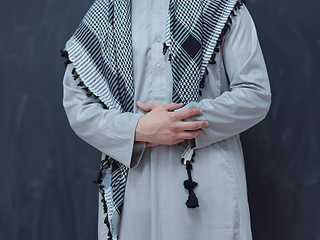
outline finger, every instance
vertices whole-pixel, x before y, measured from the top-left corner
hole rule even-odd
[[[169,144],[167,143],[169,145],[172,145],[180,143],[186,140],[187,139],[193,139],[197,137],[203,133],[203,130],[200,129],[195,131],[190,132],[186,131],[179,134],[179,137],[174,140],[175,141],[170,141],[170,143]]]
[[[151,147],[159,146],[158,145],[158,144],[147,142],[146,144],[146,148]]]
[[[140,101],[137,101],[137,106],[144,111],[150,111],[157,107],[158,105],[159,107],[159,103],[156,102],[152,103],[144,103]]]
[[[197,137],[203,133],[203,130],[201,129],[197,129],[199,130],[191,131],[186,131],[182,133],[181,133],[179,137],[185,140],[186,139],[193,139]]]
[[[178,119],[184,119],[189,118],[193,116],[197,116],[202,114],[203,112],[202,110],[197,108],[192,108],[194,109],[186,109],[179,111],[175,112],[176,116],[177,114]]]
[[[185,131],[192,131],[207,127],[209,126],[209,122],[207,121],[194,121],[192,122],[180,122],[181,129]]]
[[[168,111],[173,111],[182,107],[183,107],[183,103],[170,103],[165,105],[165,109]]]

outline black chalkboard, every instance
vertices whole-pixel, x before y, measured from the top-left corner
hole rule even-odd
[[[59,57],[59,52],[73,32],[93,1],[57,0],[42,1],[38,0],[26,1],[11,0],[1,3],[0,12],[0,173],[0,240],[68,240],[73,239],[82,240],[97,239],[97,213],[98,195],[97,186],[91,183],[97,176],[99,165],[100,153],[79,139],[70,129],[62,105],[62,79],[64,72],[63,59]],[[251,0],[247,5],[255,21],[269,72],[273,96],[273,102],[266,120],[241,135],[246,161],[249,201],[251,210],[253,235],[255,240],[320,240],[320,234],[320,133],[319,115],[320,111],[319,77],[320,63],[320,32],[319,23],[320,1],[314,0],[297,1],[271,0],[267,1]]]
[[[246,165],[253,234],[256,240],[320,240],[320,104],[320,96],[318,92],[320,85],[319,71],[320,67],[320,18],[318,13],[320,9],[320,1],[307,0],[303,1],[253,1],[248,6],[255,21],[269,72],[273,96],[272,106],[266,119],[262,122],[242,135]]]

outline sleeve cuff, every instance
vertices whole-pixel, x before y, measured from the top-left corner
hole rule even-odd
[[[134,144],[132,152],[132,156],[130,166],[130,168],[134,168],[137,167],[142,157],[145,150],[146,143],[144,142],[134,142]]]

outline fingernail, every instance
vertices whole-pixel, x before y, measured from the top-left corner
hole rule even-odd
[[[200,114],[204,113],[203,112],[202,108],[201,110],[200,108]]]
[[[209,125],[209,122],[207,120],[206,122],[206,127],[210,126]]]
[[[138,100],[137,103],[138,107],[139,106],[141,105],[141,101]]]

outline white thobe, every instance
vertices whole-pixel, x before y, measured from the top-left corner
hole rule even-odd
[[[216,64],[208,66],[208,72],[199,102],[189,104],[184,108],[202,108],[203,114],[188,120],[209,120],[209,126],[203,129],[203,134],[196,138],[196,153],[192,172],[193,180],[199,183],[195,189],[199,202],[199,208],[189,209],[184,205],[189,193],[183,186],[183,181],[187,179],[185,167],[181,164],[178,145],[146,148],[144,142],[134,142],[135,128],[140,117],[145,113],[135,106],[134,113],[122,113],[116,110],[106,110],[94,100],[88,97],[73,79],[71,72],[73,68],[72,63],[67,67],[64,79],[64,106],[71,126],[80,137],[103,153],[102,157],[106,154],[130,167],[126,189],[119,236],[119,240],[251,240],[250,218],[248,206],[244,163],[239,134],[262,120],[269,109],[271,95],[267,72],[254,24],[245,6],[233,18],[232,27],[224,39],[221,50],[216,57]],[[169,0],[132,0],[132,23],[135,99],[146,103],[157,102],[165,104],[171,102],[172,85],[171,65],[162,53]],[[104,216],[100,202],[99,213],[99,240],[106,240],[108,230],[103,222]]]

